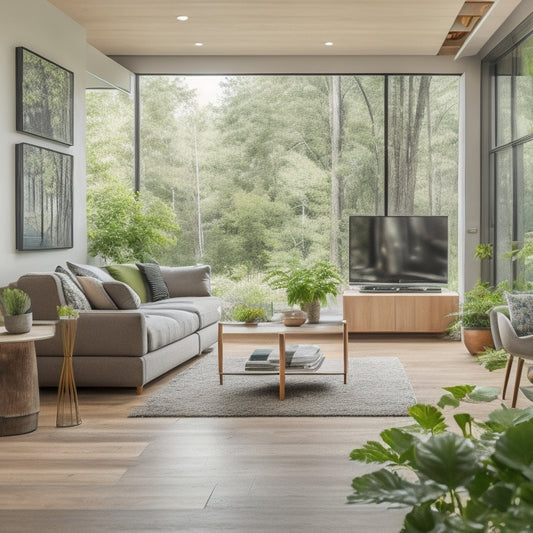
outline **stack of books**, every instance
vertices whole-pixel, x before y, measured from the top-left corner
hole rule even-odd
[[[324,360],[324,356],[318,345],[286,345],[285,356],[285,368],[312,371],[317,370],[322,364]],[[272,348],[255,349],[246,362],[245,370],[254,371],[275,371],[279,370],[279,350]]]

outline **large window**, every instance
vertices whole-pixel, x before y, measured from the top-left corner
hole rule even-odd
[[[257,76],[139,76],[139,182],[141,192],[161,199],[174,210],[180,229],[176,244],[154,259],[167,264],[211,263],[216,273],[247,274],[298,261],[309,263],[328,258],[347,272],[348,217],[353,214],[391,214],[448,215],[450,222],[450,280],[453,287],[457,280],[457,186],[459,77],[426,75]],[[115,120],[122,124],[125,108],[99,107],[97,99],[104,97],[96,93],[88,95],[90,123],[110,122],[108,135],[116,135]],[[89,150],[128,154],[115,144],[109,147],[88,138]],[[98,176],[101,157],[90,156],[91,175]]]
[[[507,49],[497,51],[485,62],[486,70],[492,81],[490,98],[492,123],[491,147],[489,155],[492,195],[491,216],[495,250],[494,273],[495,281],[507,280],[518,283],[519,289],[529,285],[533,280],[533,182],[532,174],[533,162],[533,33],[533,20],[528,20],[517,31],[520,35],[509,39]],[[522,259],[513,262],[509,257],[508,252],[523,249]]]

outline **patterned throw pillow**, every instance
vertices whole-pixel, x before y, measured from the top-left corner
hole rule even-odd
[[[139,309],[141,302],[139,295],[125,283],[118,281],[113,281],[111,282],[103,282],[103,286],[106,291],[119,309]]]
[[[95,278],[88,276],[84,277],[79,275],[78,280],[93,309],[108,310],[114,310],[118,308],[103,286],[103,282]]]
[[[58,266],[56,269],[56,275],[60,278],[65,298],[67,304],[75,309],[82,311],[87,311],[92,309],[89,301],[77,283],[63,267]]]
[[[162,276],[159,264],[155,263],[135,263],[144,276],[150,289],[151,299],[154,302],[170,298],[169,297],[169,290]]]
[[[505,292],[505,295],[509,309],[510,320],[518,336],[525,336],[533,334],[533,293],[524,293],[514,294]]]

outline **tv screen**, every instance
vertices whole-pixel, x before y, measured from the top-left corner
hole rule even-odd
[[[447,216],[351,216],[349,220],[349,281],[353,284],[392,284],[443,285],[448,282],[448,223]]]

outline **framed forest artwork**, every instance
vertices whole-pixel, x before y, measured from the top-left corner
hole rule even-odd
[[[16,126],[17,130],[68,145],[73,145],[74,76],[72,72],[23,47],[16,47]]]
[[[43,250],[63,248],[71,248],[73,244],[73,156],[26,143],[16,144],[16,240],[17,250]]]

